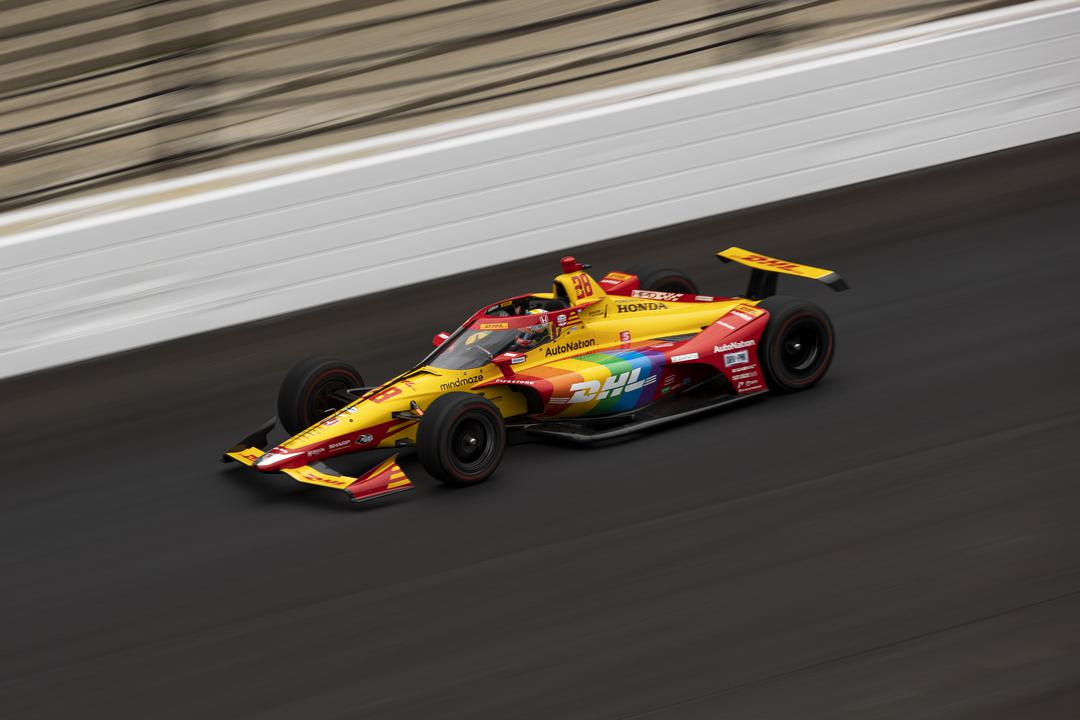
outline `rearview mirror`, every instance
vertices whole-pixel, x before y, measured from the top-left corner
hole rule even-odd
[[[508,351],[500,354],[492,358],[492,362],[499,368],[504,377],[513,377],[514,373],[512,366],[525,362],[526,358],[525,354],[521,353]]]
[[[449,339],[450,335],[445,332],[440,332],[433,337],[433,344],[436,348],[442,345],[445,341]]]

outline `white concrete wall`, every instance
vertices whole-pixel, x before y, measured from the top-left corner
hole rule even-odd
[[[1042,1],[884,35],[620,88],[367,142],[362,157],[336,162],[335,151],[321,151],[324,163],[311,170],[312,153],[275,162],[276,177],[200,192],[199,178],[155,190],[187,190],[164,201],[150,188],[129,193],[140,205],[27,231],[11,231],[40,210],[0,218],[0,378],[540,253],[813,192],[1080,131],[1080,2]],[[220,173],[199,177],[222,182]]]

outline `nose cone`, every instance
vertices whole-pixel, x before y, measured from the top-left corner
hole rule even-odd
[[[253,467],[261,472],[275,472],[285,468],[299,467],[305,464],[307,452],[301,451],[296,451],[275,447],[256,460]]]

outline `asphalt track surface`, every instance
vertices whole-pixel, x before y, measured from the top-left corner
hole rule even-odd
[[[838,270],[853,287],[843,296],[794,281],[786,289],[820,300],[833,315],[839,333],[839,355],[827,380],[807,394],[773,397],[601,448],[524,443],[511,449],[495,480],[463,491],[442,488],[406,460],[419,490],[358,507],[337,494],[218,464],[221,451],[271,413],[278,379],[291,362],[314,352],[353,358],[374,381],[425,354],[429,337],[491,299],[545,286],[557,268],[551,256],[4,382],[0,458],[0,716],[7,718],[1074,718],[1080,715],[1080,412],[1077,360],[1080,355],[1080,138],[1075,137],[584,249],[577,255],[603,269],[648,259],[688,268],[710,292],[736,292],[745,276],[710,255],[730,243]]]

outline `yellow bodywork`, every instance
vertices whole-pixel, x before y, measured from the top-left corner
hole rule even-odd
[[[443,355],[438,350],[429,361],[365,393],[358,399],[266,452],[242,445],[225,454],[230,458],[266,471],[280,470],[301,482],[343,489],[356,479],[317,469],[321,460],[356,451],[414,445],[424,412],[436,399],[449,392],[471,392],[491,400],[505,419],[531,413],[527,394],[515,390],[514,379],[519,373],[552,384],[563,382],[576,394],[546,394],[544,414],[550,417],[576,417],[593,412],[607,414],[614,398],[657,381],[657,373],[645,376],[622,360],[637,347],[673,347],[715,324],[733,331],[765,314],[756,300],[635,290],[628,295],[610,295],[587,273],[580,270],[556,276],[552,291],[507,300],[476,315],[445,341],[488,353],[490,360],[464,370],[436,367]],[[787,262],[734,247],[717,254],[723,258],[759,270],[843,283],[832,271]],[[381,494],[410,484],[396,463],[388,461],[364,476],[364,481]],[[502,368],[484,345],[486,335],[523,330],[533,333],[517,352],[502,350]],[[604,282],[617,285],[633,276],[611,272]],[[623,366],[614,371],[606,365],[615,350]],[[698,361],[698,353],[681,357],[671,354],[669,362]],[[538,302],[526,311],[512,303],[523,298]],[[708,357],[717,357],[728,348],[717,347]],[[536,324],[523,325],[521,320],[536,316]],[[601,388],[605,390],[573,390],[579,386]],[[752,391],[749,382],[739,392]],[[443,364],[456,364],[452,359],[442,359]]]
[[[584,272],[557,276],[556,282],[568,287],[568,295],[575,286],[574,275],[588,278],[592,297],[570,296],[579,301],[580,322],[568,320],[564,326],[555,326],[558,335],[546,344],[524,353],[524,360],[512,368],[524,374],[536,366],[575,371],[582,365],[574,356],[618,346],[627,342],[695,334],[737,306],[754,307],[756,302],[743,299],[723,299],[710,302],[675,302],[646,297],[609,296]],[[490,363],[478,368],[463,370],[452,370],[422,366],[371,392],[280,445],[284,449],[300,448],[331,441],[341,435],[389,421],[393,412],[411,412],[413,402],[421,411],[438,397],[451,391],[471,391],[493,402],[505,418],[526,414],[526,397],[504,386],[471,390],[475,386],[502,377],[501,371]],[[405,420],[389,425],[385,438],[369,447],[388,448],[415,442],[418,422]],[[566,409],[565,415],[572,416],[586,412],[587,406]]]

